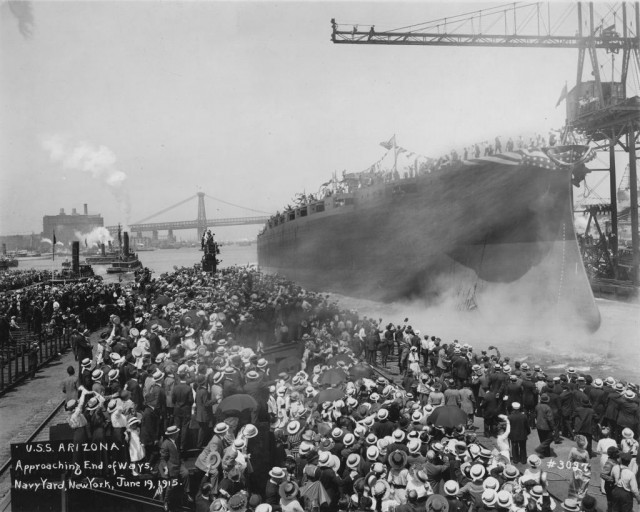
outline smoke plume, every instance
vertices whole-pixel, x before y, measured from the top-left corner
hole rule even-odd
[[[107,229],[103,227],[95,227],[91,232],[87,233],[82,233],[79,231],[75,231],[74,236],[75,234],[76,239],[83,243],[86,240],[87,247],[99,246],[101,244],[106,244],[109,242],[113,241],[113,238]]]
[[[42,238],[41,241],[41,243],[46,243],[52,245],[52,240],[48,238]]]
[[[8,0],[8,4],[11,12],[18,22],[18,28],[20,32],[25,39],[31,39],[34,28],[34,20],[32,7],[32,3],[27,0]]]
[[[124,185],[128,175],[116,167],[117,158],[113,151],[104,145],[96,146],[86,142],[82,142],[75,144],[69,144],[62,136],[53,136],[43,140],[43,147],[49,154],[51,161],[60,165],[63,169],[79,171],[90,173],[94,179],[98,180],[107,186],[118,202],[125,223],[129,223],[131,207],[128,193]]]

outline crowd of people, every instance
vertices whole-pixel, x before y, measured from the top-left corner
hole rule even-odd
[[[492,345],[481,351],[458,341],[445,342],[411,327],[408,320],[393,324],[342,309],[327,296],[305,290],[277,276],[264,275],[252,268],[230,267],[213,275],[183,268],[136,286],[90,282],[59,288],[39,288],[39,298],[16,296],[2,303],[2,310],[26,316],[32,302],[45,305],[44,321],[62,311],[75,317],[69,328],[78,367],[70,366],[61,387],[67,398],[68,421],[76,443],[111,441],[124,449],[117,457],[139,464],[129,478],[159,478],[173,483],[160,492],[168,511],[194,501],[196,511],[390,511],[403,512],[550,511],[559,507],[569,512],[596,512],[593,484],[608,496],[609,512],[632,511],[634,498],[640,502],[637,484],[639,412],[637,385],[609,377],[601,379],[569,369],[551,378],[540,366],[511,360]],[[542,459],[554,456],[553,441],[576,443],[570,454],[572,469],[566,500],[559,504],[550,496]],[[101,306],[108,327],[93,346],[82,309]],[[276,362],[268,353],[271,346],[285,347],[288,357]],[[535,429],[541,445],[528,454],[527,440]],[[602,474],[591,475],[591,458],[601,456]],[[373,370],[393,364],[398,364],[400,376]],[[480,426],[491,442],[482,444],[476,433]],[[187,471],[184,461],[195,458],[195,470]]]
[[[12,270],[5,270],[0,273],[0,292],[6,292],[19,289],[51,279],[51,272],[33,269],[24,269]]]

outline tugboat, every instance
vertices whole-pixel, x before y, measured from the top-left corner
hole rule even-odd
[[[96,278],[101,279],[101,276],[95,276],[92,266],[86,263],[80,263],[79,258],[79,242],[72,242],[72,261],[66,260],[62,263],[62,270],[53,274],[51,279],[49,280],[49,284],[60,284],[74,282],[84,282],[91,278]]]
[[[0,256],[0,270],[5,270],[13,267],[17,267],[19,262],[15,257],[7,255],[6,244],[2,243],[2,253]]]
[[[217,255],[221,253],[218,244],[214,241],[214,236],[209,228],[202,236],[201,243],[201,248],[204,252],[201,265],[204,272],[208,272],[215,273],[217,270],[217,265],[222,261],[217,259]]]
[[[119,240],[123,238],[123,242],[121,245],[120,255],[117,261],[113,261],[106,271],[109,274],[115,274],[133,272],[142,267],[142,265],[138,258],[136,253],[130,252],[129,247],[129,236],[127,232],[124,232],[121,238],[120,227],[118,233]]]

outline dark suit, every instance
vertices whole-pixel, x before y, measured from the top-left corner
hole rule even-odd
[[[170,479],[176,479],[182,483],[183,491],[184,493],[189,494],[190,489],[189,482],[189,473],[188,471],[182,462],[178,448],[174,440],[170,439],[165,439],[161,445],[160,452],[161,464],[165,465],[167,469],[166,476]]]
[[[265,493],[265,498],[264,503],[271,505],[274,512],[278,512],[281,508],[280,506],[279,485],[270,479],[266,484]]]
[[[181,380],[178,384],[175,385],[171,396],[174,407],[174,422],[177,427],[181,429],[180,434],[178,445],[180,449],[185,450],[186,441],[188,432],[188,428],[191,417],[191,407],[193,403],[193,399],[192,388],[185,382]]]
[[[514,463],[527,463],[527,455],[526,444],[527,438],[530,432],[530,428],[528,423],[528,419],[522,411],[518,410],[515,411],[508,417],[510,424],[511,431],[509,437],[512,444],[512,458]]]

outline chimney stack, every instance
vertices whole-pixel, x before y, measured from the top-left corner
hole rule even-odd
[[[65,215],[65,213],[64,208],[60,208],[60,215]]]
[[[77,211],[76,208],[73,208],[72,211],[72,215],[77,215]]]
[[[88,215],[88,207],[87,203],[84,203],[84,215]]]
[[[78,275],[79,273],[79,245],[80,245],[79,241],[73,241],[72,244],[72,271],[74,275]]]

